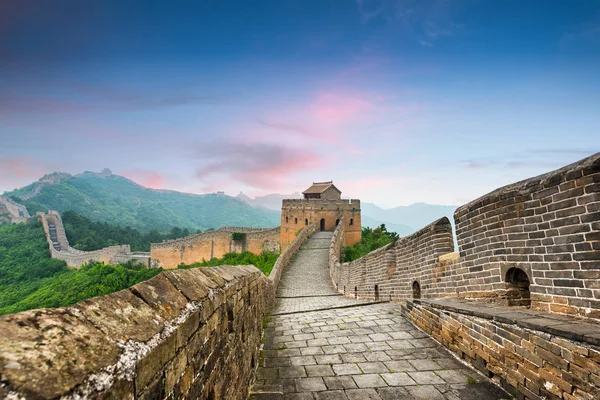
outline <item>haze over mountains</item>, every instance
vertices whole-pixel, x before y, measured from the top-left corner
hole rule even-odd
[[[31,215],[38,211],[56,210],[60,212],[72,210],[95,221],[115,223],[124,226],[128,226],[146,232],[154,229],[164,233],[173,227],[186,228],[193,231],[226,226],[270,227],[280,225],[280,214],[275,211],[256,208],[231,197],[214,194],[200,195],[146,188],[124,177],[112,174],[108,169],[100,173],[87,172],[73,176],[62,173],[49,174],[32,184],[3,195],[11,198],[26,206]]]
[[[230,226],[274,227],[279,225],[281,204],[284,198],[302,198],[300,193],[284,194],[272,194],[251,198],[241,192],[235,197],[219,194],[199,195],[166,190],[149,189],[121,176],[112,174],[110,170],[106,169],[100,173],[86,172],[80,174],[52,173],[29,185],[13,191],[4,193],[3,197],[10,197],[27,207],[30,214],[51,209],[61,212],[72,210],[95,221],[115,223],[124,226],[129,226],[145,232],[155,229],[162,232],[167,231],[173,227],[186,228],[193,231]],[[373,228],[385,223],[389,231],[395,231],[401,236],[409,235],[442,216],[447,216],[451,219],[456,206],[436,205],[420,203],[388,209],[384,209],[374,204],[362,202],[362,225]]]

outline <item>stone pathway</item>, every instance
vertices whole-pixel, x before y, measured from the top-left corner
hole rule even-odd
[[[449,352],[416,328],[401,315],[400,307],[392,303],[375,303],[342,297],[336,293],[330,280],[327,266],[330,232],[320,232],[314,234],[305,244],[283,274],[277,294],[277,303],[269,323],[252,399],[319,400],[378,400],[399,399],[456,400],[509,399],[508,395],[452,356]]]

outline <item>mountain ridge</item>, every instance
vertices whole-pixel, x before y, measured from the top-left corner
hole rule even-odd
[[[196,194],[147,188],[125,177],[115,175],[106,168],[100,174],[88,171],[75,175],[57,172],[45,175],[37,181],[18,189],[2,194],[25,205],[31,214],[52,209],[62,212],[72,210],[95,221],[116,223],[120,225],[129,226],[145,232],[152,230],[167,231],[173,227],[193,230],[215,228],[226,226],[273,227],[278,226],[280,218],[278,212],[256,208],[230,196],[211,194]]]

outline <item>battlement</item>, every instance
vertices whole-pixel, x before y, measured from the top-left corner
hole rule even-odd
[[[457,208],[454,217],[459,248],[457,254],[453,254],[453,236],[450,220],[443,218],[413,234],[350,263],[331,264],[332,277],[339,290],[363,298],[383,297],[389,299],[429,298],[454,297],[511,305],[528,305],[538,310],[600,320],[600,303],[598,289],[600,265],[600,152],[585,159],[548,173],[505,186]]]
[[[150,254],[156,265],[167,269],[175,268],[180,264],[191,264],[197,262],[208,261],[214,258],[221,258],[227,253],[240,253],[246,251],[256,254],[260,254],[265,251],[278,253],[280,249],[279,240],[280,228],[223,227],[217,230],[209,231],[160,243],[152,243]],[[234,241],[232,235],[235,231],[247,234],[244,241]]]
[[[360,210],[360,199],[341,199],[337,200],[319,199],[282,199],[282,209],[291,208],[310,208],[317,209],[321,207],[324,209],[335,209],[339,207],[339,209],[345,209]]]

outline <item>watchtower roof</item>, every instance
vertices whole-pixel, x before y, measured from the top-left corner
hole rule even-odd
[[[334,189],[338,192],[341,193],[341,191],[333,185],[333,181],[329,181],[327,182],[313,182],[312,186],[301,193],[306,194],[320,194],[324,192],[328,189],[332,187]]]

